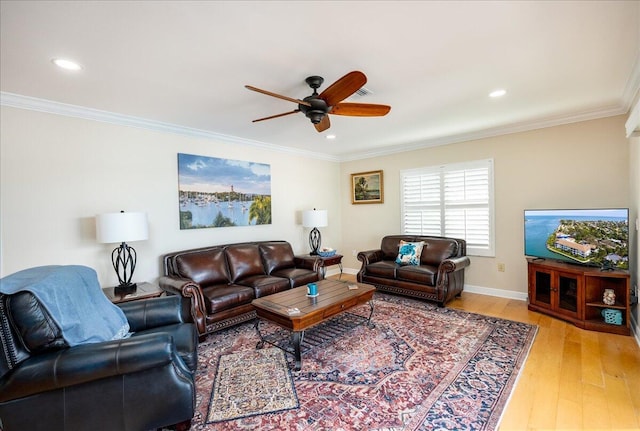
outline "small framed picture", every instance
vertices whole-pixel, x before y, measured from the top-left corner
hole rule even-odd
[[[376,171],[364,172],[351,174],[351,196],[352,204],[380,204],[384,202],[383,172],[381,169]]]

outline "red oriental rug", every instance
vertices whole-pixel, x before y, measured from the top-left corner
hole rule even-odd
[[[366,431],[410,431],[440,429],[471,430],[495,430],[537,332],[536,326],[436,306],[422,301],[376,293],[374,300],[373,328],[366,325],[353,326],[347,312],[337,317],[323,338],[322,329],[312,336],[311,345],[303,345],[302,368],[300,372],[292,371],[292,355],[272,354],[272,346],[262,354],[256,354],[256,346],[260,338],[251,322],[210,335],[199,347],[196,408],[191,430]],[[349,311],[368,317],[369,307],[365,305]],[[342,325],[347,329],[339,334],[334,330]]]

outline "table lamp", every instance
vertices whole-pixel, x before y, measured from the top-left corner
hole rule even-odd
[[[113,289],[116,294],[133,293],[136,289],[136,284],[131,282],[137,259],[137,255],[135,250],[126,243],[128,242],[139,241],[148,239],[148,227],[147,214],[140,212],[127,212],[122,211],[118,213],[107,213],[96,216],[96,234],[98,242],[103,243],[119,243],[121,244],[112,251],[112,263],[117,275],[120,284]]]
[[[312,228],[309,237],[309,244],[311,248],[310,255],[317,255],[321,244],[321,234],[317,227],[324,227],[328,225],[327,210],[316,210],[315,208],[312,210],[307,210],[303,212],[303,227]]]

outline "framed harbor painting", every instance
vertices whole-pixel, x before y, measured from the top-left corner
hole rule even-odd
[[[352,204],[365,204],[384,203],[383,173],[382,169],[381,170],[373,171],[351,174],[351,196]]]
[[[178,177],[180,229],[192,229],[271,224],[271,184],[270,165],[259,163],[178,153]]]

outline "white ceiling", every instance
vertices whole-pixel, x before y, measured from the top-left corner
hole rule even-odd
[[[164,126],[184,131],[195,130],[236,141],[271,145],[336,160],[346,160],[424,146],[437,145],[556,124],[626,113],[640,86],[640,1],[496,1],[443,2],[435,1],[93,1],[2,1],[0,8],[0,82],[4,105],[21,95],[133,117],[148,126]],[[326,78],[320,91],[350,70],[362,70],[368,77],[366,88],[374,93],[356,101],[392,105],[392,110],[386,117],[368,118],[331,116],[333,141],[326,140],[301,113],[258,123],[254,119],[294,110],[295,104],[244,89],[245,83],[297,99],[312,94],[303,79],[315,74]],[[72,58],[84,66],[80,72],[62,71],[50,63],[53,57]],[[487,94],[498,87],[509,91],[500,99],[490,99]]]

